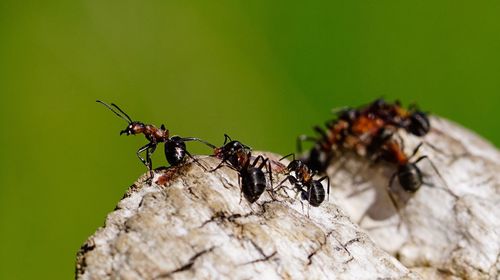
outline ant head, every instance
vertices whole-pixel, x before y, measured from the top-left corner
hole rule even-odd
[[[413,134],[417,136],[423,136],[429,132],[430,128],[430,124],[429,120],[427,116],[424,112],[418,111],[414,111],[416,112],[411,113],[409,117],[408,131]]]
[[[250,152],[251,148],[245,145],[238,141],[233,140],[227,143],[222,146],[214,149],[214,154],[217,158],[229,161],[233,166],[240,166],[240,161],[244,161],[248,159],[248,155]]]
[[[299,160],[295,159],[295,155],[296,154],[292,153],[285,156],[278,160],[280,161],[291,156],[293,158],[287,166],[288,171],[290,172],[294,171],[296,172],[306,166],[304,162],[301,160]]]
[[[246,151],[250,149],[249,147],[245,145],[238,141],[234,140],[229,142],[222,147],[221,152],[225,154],[226,155],[233,155],[237,153],[242,151]]]
[[[139,122],[131,122],[125,129],[120,132],[120,135],[125,134],[128,136],[129,135],[139,134],[145,131],[145,126],[143,123]]]
[[[290,171],[297,171],[301,169],[305,166],[304,162],[303,162],[300,160],[293,159],[288,165],[287,168]]]
[[[402,188],[407,192],[414,193],[419,189],[423,182],[422,178],[422,174],[420,170],[415,163],[407,163],[407,164],[399,166],[397,173],[398,180]]]

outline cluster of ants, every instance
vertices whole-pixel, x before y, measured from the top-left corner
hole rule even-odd
[[[97,100],[119,117],[127,121],[128,125],[120,134],[132,135],[144,134],[149,143],[139,149],[136,154],[141,161],[148,169],[152,180],[153,173],[151,156],[159,144],[164,143],[165,156],[170,166],[178,166],[186,162],[186,156],[206,171],[209,171],[200,162],[187,151],[186,142],[197,141],[213,149],[213,155],[222,161],[211,172],[226,166],[236,171],[239,175],[238,179],[242,194],[249,203],[254,203],[265,191],[269,181],[271,188],[271,195],[282,187],[287,180],[293,185],[292,189],[312,206],[320,206],[330,191],[330,181],[326,171],[332,160],[347,152],[353,152],[374,162],[382,161],[393,165],[396,169],[389,181],[389,188],[396,178],[403,189],[408,192],[415,193],[423,183],[423,175],[417,164],[428,157],[424,155],[412,161],[422,144],[416,147],[410,156],[405,153],[403,140],[397,137],[399,128],[405,130],[409,133],[421,137],[427,134],[431,128],[428,116],[414,105],[404,109],[398,101],[391,103],[378,99],[371,103],[355,108],[345,108],[336,110],[334,119],[326,123],[326,128],[317,126],[313,128],[318,134],[317,138],[303,135],[297,138],[297,150],[302,153],[302,141],[314,141],[314,146],[300,159],[296,159],[293,153],[279,160],[293,156],[293,160],[281,171],[287,177],[273,189],[271,162],[283,166],[279,163],[261,155],[253,156],[250,147],[225,135],[224,144],[219,147],[199,138],[174,136],[170,137],[169,130],[163,125],[159,127],[133,120],[115,104],[108,104]],[[397,209],[396,201],[388,189],[392,202]],[[321,182],[327,179],[327,193]],[[436,173],[441,176],[435,166],[430,162]],[[317,174],[325,176],[318,179],[314,179]],[[141,155],[145,152],[145,158]]]

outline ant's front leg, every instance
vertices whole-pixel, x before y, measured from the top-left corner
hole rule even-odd
[[[156,147],[156,143],[150,142],[144,146],[139,149],[136,153],[137,156],[141,161],[148,169],[148,171],[150,176],[151,177],[147,179],[152,181],[154,175],[152,169],[152,165],[151,156],[154,151],[155,151]],[[146,152],[146,159],[144,159],[141,155],[145,150]]]
[[[150,175],[150,177],[151,183],[154,177],[154,172],[152,166],[152,161],[151,156],[154,152],[156,149],[157,145],[155,144],[153,144],[148,150],[147,148],[146,155],[146,159],[148,164],[148,168]]]
[[[298,181],[294,176],[290,175],[288,175],[285,179],[280,182],[273,191],[274,192],[276,192],[280,190],[282,188],[291,189],[293,188],[288,188],[284,186],[281,186],[287,181],[291,182],[289,183],[295,186],[298,182]],[[286,194],[286,191],[285,192]]]
[[[142,153],[145,151],[149,150],[149,147],[150,149],[152,144],[151,142],[138,149],[138,151],[136,153],[137,156],[145,166],[149,168],[149,160],[145,159],[141,156],[141,152]],[[148,158],[148,154],[146,157]]]

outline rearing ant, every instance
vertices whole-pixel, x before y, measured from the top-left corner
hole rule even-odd
[[[205,171],[207,169],[197,161],[187,150],[185,142],[190,141],[198,141],[212,147],[213,145],[201,139],[192,137],[184,138],[177,136],[169,137],[169,130],[162,124],[159,129],[155,126],[150,124],[145,124],[139,121],[134,121],[122,110],[114,103],[108,104],[99,100],[96,101],[104,105],[119,117],[125,120],[128,124],[126,128],[120,132],[120,135],[124,134],[129,135],[144,134],[149,143],[139,148],[136,154],[141,161],[148,169],[152,178],[153,176],[151,156],[159,143],[165,143],[165,155],[167,160],[171,166],[177,166],[182,163],[186,155],[188,156]],[[146,160],[141,155],[142,152],[146,152]]]

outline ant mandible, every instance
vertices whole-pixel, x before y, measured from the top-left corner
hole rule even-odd
[[[145,124],[141,122],[132,120],[128,114],[127,114],[114,103],[110,105],[102,101],[98,100],[96,102],[101,103],[113,112],[117,116],[125,120],[128,124],[126,128],[120,132],[120,135],[124,134],[129,135],[144,134],[149,143],[138,149],[136,155],[147,168],[150,173],[150,179],[153,179],[152,162],[151,157],[159,143],[165,143],[165,155],[167,160],[171,166],[179,166],[184,160],[186,155],[189,157],[206,172],[206,168],[197,161],[187,150],[185,142],[192,141],[197,141],[212,147],[213,145],[201,139],[193,137],[182,138],[178,136],[169,137],[169,130],[162,124],[160,128],[150,124]],[[142,152],[146,152],[146,160],[141,155]]]

